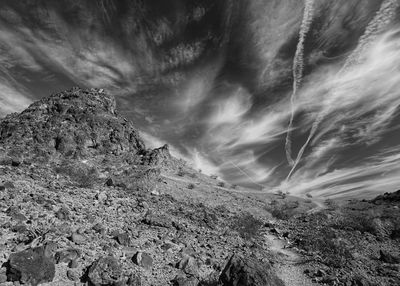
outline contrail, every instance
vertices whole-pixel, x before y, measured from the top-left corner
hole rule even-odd
[[[371,21],[367,26],[364,34],[360,37],[358,45],[348,58],[339,73],[340,74],[350,67],[361,63],[364,52],[370,47],[373,42],[387,27],[391,23],[395,16],[397,8],[400,6],[400,0],[384,0],[381,5],[379,10]],[[319,113],[311,128],[310,133],[305,143],[300,150],[296,159],[286,179],[289,180],[299,163],[309,143],[314,136],[319,126],[325,117],[329,112],[329,108],[324,111]]]
[[[364,33],[360,38],[357,46],[348,58],[345,63],[341,71],[342,71],[361,62],[363,54],[371,45],[378,35],[382,33],[395,17],[397,8],[400,6],[400,0],[384,0],[381,5],[379,10],[371,21],[368,25]]]
[[[303,18],[300,29],[299,35],[299,39],[293,63],[293,90],[290,101],[291,105],[291,115],[287,133],[285,147],[287,160],[292,167],[295,163],[292,158],[291,147],[292,144],[291,139],[291,134],[292,130],[295,111],[294,104],[295,97],[297,93],[298,89],[301,84],[303,76],[304,64],[304,44],[312,22],[314,9],[313,10],[314,0],[305,0],[305,5]]]

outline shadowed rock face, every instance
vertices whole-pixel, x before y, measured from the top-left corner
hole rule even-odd
[[[13,149],[16,156],[25,158],[37,153],[58,154],[65,157],[84,157],[89,155],[110,154],[118,155],[125,154],[139,154],[145,152],[145,146],[138,133],[134,128],[131,123],[116,114],[116,102],[114,97],[106,94],[101,90],[94,89],[84,90],[77,88],[50,96],[33,104],[20,114],[11,114],[0,122],[0,143]]]
[[[14,253],[10,256],[9,264],[7,276],[10,281],[19,281],[24,284],[37,285],[46,282],[51,282],[55,275],[55,267],[54,263],[50,258],[46,257],[45,252],[43,246],[38,248],[30,249],[22,252]]]
[[[244,257],[237,255],[233,255],[225,267],[220,277],[220,282],[225,286],[235,286],[239,285],[244,286],[284,286],[284,284],[276,275],[272,270],[270,264],[266,262],[261,262],[254,258],[250,257]]]

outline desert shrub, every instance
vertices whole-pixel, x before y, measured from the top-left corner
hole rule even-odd
[[[325,199],[325,205],[327,206],[328,210],[334,210],[338,208],[338,206],[336,202],[331,199],[327,199],[326,201]]]
[[[391,233],[390,237],[393,239],[400,239],[400,220],[398,220],[394,225],[394,227]]]
[[[299,202],[297,201],[281,203],[279,203],[275,201],[274,205],[273,203],[271,209],[266,209],[276,218],[282,220],[287,220],[294,216],[299,205]]]
[[[218,182],[217,185],[219,187],[225,187],[225,183],[223,182]]]
[[[94,185],[98,178],[98,172],[95,167],[80,163],[64,161],[55,169],[58,174],[62,174],[67,176],[76,183],[78,187],[86,188],[90,188]]]
[[[143,192],[148,193],[156,190],[160,176],[160,170],[156,168],[143,168],[141,169],[137,169],[128,175],[125,179],[126,185],[127,183],[127,188],[133,191],[138,192]]]
[[[348,211],[344,212],[342,219],[335,223],[333,226],[338,229],[348,230],[352,231],[353,230],[360,231],[362,234],[367,232],[375,235],[379,233],[378,227],[376,221],[377,216],[371,212],[353,211]]]
[[[337,268],[342,267],[348,262],[352,259],[351,251],[347,245],[346,241],[337,236],[334,230],[328,227],[324,227],[315,231],[303,234],[302,239],[298,241],[299,246],[307,251],[312,252],[319,252],[324,264]]]
[[[182,177],[185,176],[185,174],[186,174],[182,168],[179,168],[177,173],[177,177],[178,176]]]
[[[262,221],[256,218],[250,214],[247,213],[242,215],[236,216],[233,220],[231,225],[234,230],[238,232],[241,237],[245,239],[249,239],[257,236],[261,227],[262,227],[263,223]]]

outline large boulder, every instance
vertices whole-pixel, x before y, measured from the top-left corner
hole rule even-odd
[[[245,257],[240,255],[234,254],[230,259],[223,270],[220,276],[219,281],[223,286],[284,286],[283,281],[279,279],[272,269],[271,265],[267,262],[260,261],[253,257]]]
[[[30,249],[16,253],[11,254],[9,260],[8,265],[7,276],[8,280],[13,281],[18,281],[24,284],[29,284],[34,286],[41,283],[50,282],[54,279],[55,273],[55,267],[54,263],[50,258],[45,256],[45,248],[43,247],[36,248]]]

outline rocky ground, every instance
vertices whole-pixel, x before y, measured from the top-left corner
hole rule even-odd
[[[292,216],[278,221],[276,227],[291,247],[303,256],[311,264],[305,269],[306,273],[313,281],[326,285],[365,285],[394,286],[400,284],[400,191],[395,193],[382,195],[372,200],[354,200],[338,203],[328,200],[326,208],[318,212]],[[284,214],[286,210],[281,210]]]
[[[0,121],[0,285],[162,285],[195,286],[206,285],[302,286],[318,284],[335,285],[399,285],[399,222],[398,197],[394,195],[382,196],[373,201],[355,201],[339,207],[331,203],[327,205],[311,198],[302,199],[281,194],[275,195],[230,185],[214,176],[210,177],[190,168],[185,162],[171,157],[167,146],[152,150],[146,148],[133,124],[118,115],[114,98],[97,89],[85,90],[75,88],[38,101],[20,114],[12,114]]]
[[[170,157],[167,146],[153,150],[147,150],[131,123],[119,116],[115,109],[115,100],[100,90],[83,90],[75,88],[69,91],[54,95],[32,105],[22,113],[10,115],[0,121],[0,285],[82,285],[283,285],[271,265],[273,257],[264,244],[260,231],[271,216],[264,208],[272,195],[266,195],[265,200],[242,193],[234,186],[227,186],[216,178],[211,178],[191,169],[183,162]]]

